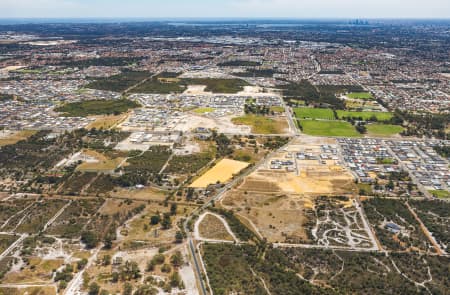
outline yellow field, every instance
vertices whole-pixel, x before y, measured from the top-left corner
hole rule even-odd
[[[22,140],[24,140],[33,135],[36,134],[36,131],[26,130],[23,131],[13,132],[10,134],[6,134],[4,137],[0,131],[0,146],[12,145]]]
[[[190,187],[195,188],[206,188],[208,185],[218,183],[216,182],[224,183],[230,180],[233,176],[233,175],[238,173],[249,166],[249,163],[227,159],[223,159],[211,169],[204,174],[190,185]]]
[[[105,155],[92,150],[86,150],[82,152],[91,157],[97,158],[96,159],[100,162],[94,163],[87,163],[87,162],[80,164],[77,168],[78,171],[90,172],[94,171],[99,172],[105,172],[110,171],[116,169],[119,164],[125,159],[123,158],[108,159]]]
[[[94,129],[92,128],[101,129],[109,129],[124,121],[127,118],[128,114],[120,114],[122,115],[102,116],[95,116],[96,120],[87,126],[87,129]]]

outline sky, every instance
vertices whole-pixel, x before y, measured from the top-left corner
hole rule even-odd
[[[135,17],[142,18],[281,18],[450,18],[450,0],[0,0],[0,18],[131,18]]]

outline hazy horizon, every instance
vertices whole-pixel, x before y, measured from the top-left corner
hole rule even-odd
[[[402,0],[370,0],[366,1],[352,0],[320,0],[310,1],[288,0],[193,0],[189,1],[177,0],[168,0],[163,3],[159,1],[129,0],[125,3],[119,0],[1,0],[0,5],[0,18],[40,19],[49,18],[66,19],[70,18],[81,19],[115,19],[119,18],[130,19],[177,19],[182,18],[186,19],[211,18],[246,18],[251,19],[256,18],[271,19],[275,18],[290,19],[346,19],[350,18],[385,19],[450,19],[450,1],[444,0],[411,0],[406,3]]]

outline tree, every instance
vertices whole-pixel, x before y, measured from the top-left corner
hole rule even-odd
[[[165,264],[161,267],[161,271],[164,273],[170,273],[172,269],[170,265],[169,264]]]
[[[180,276],[178,272],[174,272],[170,277],[169,283],[171,287],[178,287],[182,285],[182,282]]]
[[[126,295],[132,295],[132,293],[133,289],[131,284],[127,282],[126,284],[125,282],[123,293],[121,294]]]
[[[88,294],[91,295],[98,295],[100,291],[100,288],[98,284],[94,282],[89,285],[89,289]]]
[[[175,254],[172,255],[170,259],[171,264],[175,267],[180,267],[184,262],[184,260],[181,252],[180,251],[176,251]]]
[[[83,260],[77,262],[77,269],[80,270],[85,269],[83,268],[87,265],[88,261],[86,258],[81,259]]]
[[[151,217],[150,222],[151,225],[155,225],[159,224],[159,223],[161,220],[159,213],[158,215],[155,215]]]
[[[166,213],[163,215],[163,219],[161,223],[162,228],[168,230],[166,229],[170,229],[172,224],[171,222],[171,218],[170,214]]]
[[[177,231],[175,235],[175,242],[179,244],[183,242],[183,238],[184,238],[182,233],[181,231]]]
[[[170,210],[170,214],[173,216],[176,215],[177,211],[177,205],[176,203],[172,203],[171,206]]]
[[[81,234],[81,241],[85,244],[87,249],[91,249],[96,247],[98,243],[98,238],[96,234],[94,232],[90,231],[86,231]]]

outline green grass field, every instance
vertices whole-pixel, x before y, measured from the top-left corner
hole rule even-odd
[[[355,128],[348,122],[340,121],[326,121],[306,120],[302,120],[300,124],[301,124],[304,133],[309,135],[318,136],[348,137],[361,137],[361,134],[357,132]]]
[[[389,112],[361,112],[345,111],[339,110],[337,111],[338,119],[349,118],[366,120],[370,120],[373,116],[377,118],[378,121],[388,121],[393,117],[393,113]]]
[[[431,194],[437,198],[444,199],[450,198],[450,192],[449,192],[445,190],[434,190],[429,192],[431,193]]]
[[[313,119],[317,119],[334,120],[335,118],[333,111],[334,110],[322,108],[295,108],[294,110],[295,114],[298,119],[306,119],[304,118]]]
[[[202,114],[214,112],[215,109],[214,108],[206,107],[199,107],[201,108],[197,108],[193,110],[194,112],[198,114]]]
[[[110,115],[112,114],[117,115],[126,112],[130,109],[140,107],[136,102],[125,99],[121,99],[119,100],[94,100],[71,103],[69,103],[55,109],[56,113],[57,112],[63,113],[64,116],[71,117],[84,117],[92,115]]]
[[[400,126],[396,125],[384,124],[368,124],[367,127],[368,134],[374,136],[385,136],[387,137],[392,136],[398,134],[404,130],[404,128]]]
[[[283,113],[285,112],[285,108],[280,106],[272,106],[271,108],[270,106],[270,111],[272,111],[278,113]]]
[[[352,92],[354,93],[350,93],[346,96],[349,98],[356,99],[372,99],[374,98],[371,93],[367,92]]]
[[[246,125],[251,127],[253,133],[258,134],[279,134],[284,133],[284,131],[288,126],[286,121],[279,120],[275,120],[267,117],[256,115],[247,115],[240,117],[232,119],[232,122],[237,125]]]

